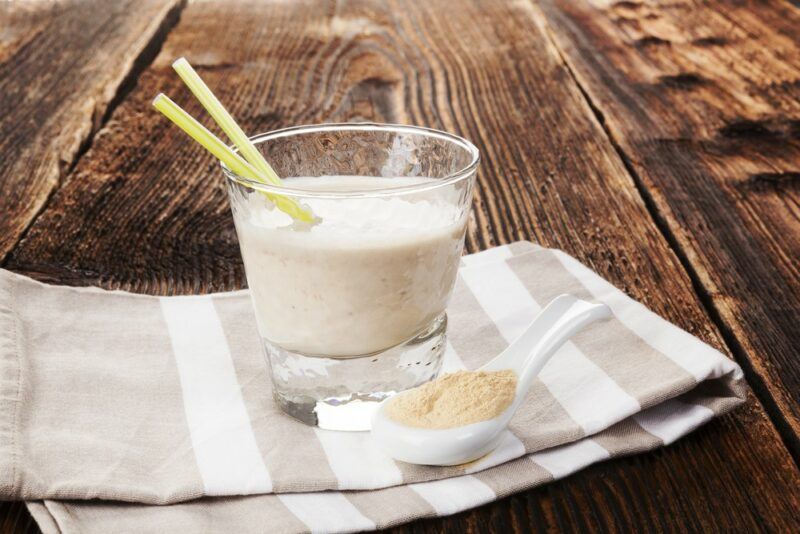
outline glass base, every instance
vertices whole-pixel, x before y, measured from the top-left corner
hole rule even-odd
[[[443,312],[422,332],[406,342],[381,352],[366,356],[350,358],[329,358],[305,355],[287,350],[262,339],[271,373],[274,399],[284,412],[306,424],[332,430],[365,431],[370,429],[370,418],[380,402],[403,390],[418,386],[435,378],[440,371],[445,347],[446,316]]]

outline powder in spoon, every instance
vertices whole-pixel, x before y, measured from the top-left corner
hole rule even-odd
[[[398,395],[389,401],[386,407],[386,413],[390,419],[408,426],[433,429],[452,428],[491,419],[501,414],[513,402],[516,392],[517,376],[511,369],[500,371],[460,371],[450,374]]]

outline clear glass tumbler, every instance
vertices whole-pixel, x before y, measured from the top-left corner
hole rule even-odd
[[[375,124],[332,124],[289,128],[253,137],[254,142],[284,182],[282,187],[267,186],[223,170],[228,179],[230,201],[259,330],[272,377],[274,398],[286,413],[310,425],[339,430],[367,430],[372,411],[384,398],[435,378],[441,368],[447,320],[445,310],[456,279],[479,154],[474,145],[456,136],[426,128]],[[271,194],[290,199],[311,210],[316,218],[314,224],[294,220],[270,200]]]

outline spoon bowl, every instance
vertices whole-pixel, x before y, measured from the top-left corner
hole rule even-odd
[[[517,340],[510,344],[503,352],[481,367],[479,371],[513,370],[518,378],[514,401],[499,415],[490,419],[467,425],[441,429],[429,429],[404,425],[390,418],[385,411],[389,399],[383,402],[372,416],[372,437],[394,459],[410,463],[441,466],[456,465],[476,460],[494,450],[500,443],[511,419],[525,398],[534,379],[547,362],[568,339],[587,325],[610,316],[612,311],[605,305],[587,302],[571,295],[561,295],[549,303],[531,323]]]

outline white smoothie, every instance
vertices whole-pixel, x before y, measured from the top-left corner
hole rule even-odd
[[[264,196],[252,191],[243,203],[233,203],[238,236],[261,335],[270,342],[295,352],[332,357],[344,357],[371,354],[399,344],[415,336],[443,312],[453,287],[462,250],[466,219],[455,202],[434,189],[429,192],[387,197],[357,198],[311,198],[303,200],[322,221],[312,227],[297,227],[285,213],[267,208]],[[427,178],[380,178],[352,177],[295,178],[284,180],[287,187],[312,191],[343,191],[405,186],[427,182]]]

